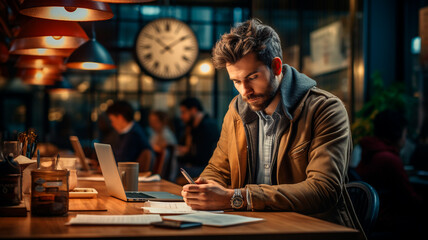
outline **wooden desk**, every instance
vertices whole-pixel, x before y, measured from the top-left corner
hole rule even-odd
[[[248,240],[254,239],[358,239],[362,236],[358,231],[314,218],[291,212],[228,212],[224,214],[237,214],[247,216],[264,218],[266,221],[222,228],[204,226],[199,228],[180,230],[160,228],[149,226],[65,226],[64,224],[78,213],[93,214],[142,214],[141,207],[144,203],[127,203],[108,195],[104,182],[78,181],[78,187],[95,187],[99,193],[96,201],[107,208],[107,211],[99,211],[69,212],[68,216],[62,217],[33,217],[30,213],[25,217],[0,217],[0,239],[21,239],[25,238],[40,239],[78,238],[87,239],[93,238],[108,239],[130,238],[157,239],[231,239],[235,240],[242,239]],[[140,183],[138,189],[148,191],[168,191],[175,194],[180,194],[181,187],[172,183],[162,180],[161,182],[147,183]]]

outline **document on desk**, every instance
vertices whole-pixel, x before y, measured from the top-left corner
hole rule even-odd
[[[138,179],[139,182],[156,182],[161,180],[161,178],[159,174],[153,174],[155,175],[147,176],[139,176]],[[78,177],[78,180],[93,181],[105,181],[103,176],[92,176],[88,177]]]
[[[185,221],[200,222],[204,225],[210,226],[221,227],[231,226],[241,224],[261,221],[265,219],[259,218],[248,217],[237,215],[225,214],[221,214],[206,212],[198,212],[184,215],[172,216],[163,216],[164,219],[180,221]]]
[[[76,217],[71,219],[66,225],[148,225],[154,222],[161,222],[162,220],[159,214],[143,215],[95,215],[81,214],[77,214]]]
[[[144,211],[144,213],[161,214],[179,214],[194,213],[199,212],[201,211],[194,210],[184,202],[167,202],[151,201],[147,201],[142,208]],[[211,211],[209,212],[223,213],[223,211]]]

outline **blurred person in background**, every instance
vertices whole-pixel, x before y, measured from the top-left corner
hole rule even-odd
[[[118,132],[118,139],[112,146],[116,161],[119,162],[139,162],[140,166],[140,171],[146,171],[150,170],[150,167],[154,158],[153,152],[150,146],[148,139],[143,131],[142,127],[138,123],[134,122],[134,110],[130,104],[126,101],[116,101],[107,108],[106,112],[113,128]]]
[[[400,157],[400,150],[404,145],[407,133],[407,121],[404,116],[400,111],[392,110],[384,110],[376,115],[374,122],[374,136],[369,136],[365,137],[360,140],[361,152],[361,160],[357,166],[356,170],[362,180],[373,186],[379,194],[380,206],[378,220],[373,231],[373,235],[380,233],[385,233],[385,238],[392,239],[403,239],[421,234],[420,213],[424,211],[421,197],[414,190],[405,171],[402,159]]]
[[[199,176],[200,174],[207,165],[210,158],[216,146],[220,133],[218,128],[216,122],[205,113],[201,102],[196,98],[191,97],[185,99],[180,102],[180,117],[185,125],[185,129],[184,136],[180,139],[178,149],[178,161],[179,167],[183,168],[193,177]]]
[[[167,113],[163,111],[159,110],[152,110],[149,114],[148,119],[149,125],[152,131],[151,132],[149,141],[151,146],[155,153],[157,161],[161,161],[163,160],[162,164],[163,168],[158,166],[159,163],[155,163],[155,166],[160,168],[155,170],[159,171],[162,177],[166,178],[169,180],[175,181],[178,169],[177,164],[175,150],[177,145],[177,141],[174,134],[169,127],[169,119]]]

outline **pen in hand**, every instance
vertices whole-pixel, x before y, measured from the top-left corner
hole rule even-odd
[[[187,180],[190,184],[196,184],[194,181],[186,171],[182,168],[180,168],[180,170],[183,175]]]

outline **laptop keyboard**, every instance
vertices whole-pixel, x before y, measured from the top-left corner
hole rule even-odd
[[[148,195],[141,192],[126,192],[126,196],[129,198],[155,198],[152,196]]]

